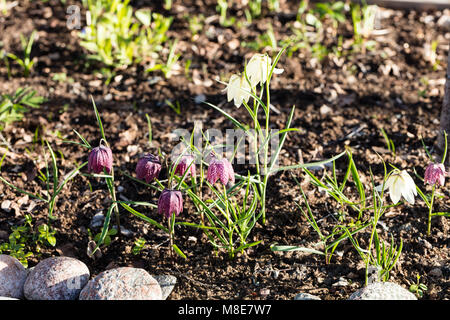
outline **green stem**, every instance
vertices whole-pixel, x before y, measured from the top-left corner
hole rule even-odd
[[[370,262],[371,256],[371,252],[373,240],[376,231],[376,227],[379,219],[382,215],[384,211],[383,207],[381,202],[380,210],[381,211],[377,212],[376,205],[376,199],[374,199],[374,205],[375,209],[374,210],[374,214],[373,227],[370,239],[369,244],[368,250],[366,258],[365,282],[366,287],[368,284],[368,267]]]
[[[170,256],[172,256],[173,250],[173,231],[172,224],[173,226],[172,219],[175,219],[175,214],[173,214],[168,220],[169,238],[169,246],[170,244],[169,252]]]
[[[114,184],[114,168],[112,168],[111,171],[111,178],[107,178],[105,179],[109,180],[110,190],[111,200],[112,198],[113,203],[117,202]],[[120,217],[120,215],[119,210],[117,204],[114,208],[118,230],[118,235],[120,238],[121,234]]]
[[[261,205],[262,219],[262,223],[265,224],[266,218],[265,214],[266,206],[266,192],[268,179],[268,175],[266,172],[266,175],[264,177],[263,182],[261,186],[262,190],[261,195]]]
[[[427,230],[427,236],[429,236],[431,232],[431,221],[433,205],[434,201],[435,193],[435,189],[436,185],[434,183],[432,190],[432,194],[429,209],[428,219]]]
[[[117,226],[118,226],[119,236],[120,238],[121,232],[120,218],[120,214],[119,211],[118,206],[115,206],[115,213]],[[116,203],[116,196],[114,187],[113,187],[111,196],[114,203],[115,201]],[[111,182],[114,183],[114,180]]]
[[[233,243],[232,239],[233,235],[233,230],[231,227],[231,222],[229,210],[228,206],[227,195],[227,190],[225,184],[223,187],[224,199],[225,209],[227,222],[228,226],[229,246],[229,252],[230,258],[232,258],[234,254],[233,251]]]
[[[260,132],[258,131],[258,127],[261,131],[257,117],[259,103],[257,103],[254,98],[254,126],[255,130],[254,141],[255,163],[257,176],[259,181],[261,181],[261,173],[259,161],[258,146],[258,140],[260,136]],[[263,184],[258,183],[257,187],[261,198],[260,202],[261,206],[263,221],[263,225],[265,222],[265,211],[264,213],[265,207],[265,185]]]
[[[268,141],[269,135],[270,112],[270,96],[269,83],[269,79],[267,79],[266,84],[266,105],[267,109],[266,113],[265,134],[265,138],[268,142],[267,143],[264,147],[264,176],[263,183],[261,187],[263,188],[261,196],[262,196],[261,200],[262,208],[261,207],[262,213],[262,223],[265,224],[266,218],[265,206],[266,200],[266,193],[268,178],[269,173],[267,169],[268,157],[269,141]]]
[[[375,219],[369,243],[368,252],[366,257],[366,261],[365,280],[365,284],[367,287],[368,283],[368,268],[370,261],[372,244],[373,242],[373,238],[376,231],[376,227],[378,219]]]
[[[200,174],[199,193],[199,198],[202,202],[203,200],[203,182],[204,178],[203,163],[203,159],[201,159],[200,164]],[[204,219],[204,209],[202,206],[200,209],[201,220],[202,226],[205,226]]]
[[[444,152],[441,162],[443,164],[445,163],[447,156],[448,146],[447,133],[448,132],[444,131]]]

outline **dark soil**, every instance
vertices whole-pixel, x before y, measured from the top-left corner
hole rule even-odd
[[[178,142],[172,140],[172,131],[178,128],[192,129],[195,120],[202,121],[204,129],[213,127],[223,131],[233,126],[227,119],[207,105],[195,102],[195,96],[204,95],[207,101],[219,105],[238,119],[248,119],[245,108],[237,109],[225,100],[224,87],[216,78],[228,79],[231,74],[240,71],[254,52],[232,41],[251,41],[267,29],[270,21],[278,41],[291,33],[289,25],[295,22],[296,6],[281,0],[281,13],[269,13],[246,28],[220,26],[213,1],[176,1],[170,13],[164,10],[160,2],[133,1],[135,7],[146,7],[175,17],[169,36],[179,39],[181,71],[166,80],[162,74],[145,74],[141,65],[120,71],[107,87],[95,72],[100,66],[85,63],[85,51],[78,43],[77,32],[66,29],[66,8],[58,1],[21,1],[7,17],[0,14],[0,39],[5,50],[20,53],[20,34],[28,35],[36,29],[39,35],[31,53],[38,60],[30,78],[23,78],[18,67],[12,64],[13,77],[8,79],[6,66],[0,63],[0,94],[12,93],[19,87],[31,87],[47,99],[40,109],[31,110],[22,121],[9,126],[1,133],[6,141],[0,149],[2,154],[7,153],[2,165],[2,176],[18,187],[35,193],[46,188],[37,175],[45,166],[42,144],[33,142],[36,129],[40,138],[47,139],[57,153],[61,176],[88,159],[86,149],[62,140],[78,140],[72,129],[78,130],[92,145],[97,145],[100,137],[89,96],[93,96],[100,110],[107,136],[115,157],[116,179],[120,199],[156,202],[159,195],[120,174],[120,170],[133,175],[139,154],[160,150],[167,155]],[[436,139],[444,90],[445,62],[439,62],[436,71],[424,58],[424,43],[438,40],[437,55],[439,61],[446,61],[450,34],[435,24],[442,12],[395,11],[382,9],[388,15],[381,21],[386,33],[376,37],[376,49],[365,53],[354,52],[341,59],[331,55],[320,62],[305,51],[297,51],[290,57],[283,55],[278,66],[286,70],[272,79],[272,103],[279,113],[273,113],[271,123],[274,128],[284,128],[291,106],[297,106],[292,126],[300,130],[289,134],[280,161],[282,165],[326,159],[343,151],[346,145],[351,147],[357,165],[369,190],[371,168],[380,183],[383,163],[377,153],[387,162],[422,176],[428,160],[420,139],[431,149]],[[216,252],[200,230],[179,226],[176,230],[176,242],[187,256],[186,260],[169,254],[167,235],[127,212],[121,209],[121,225],[133,232],[132,236],[113,237],[111,245],[102,248],[102,257],[94,260],[87,256],[88,230],[91,219],[98,212],[106,213],[110,200],[104,180],[79,175],[66,186],[58,199],[55,213],[56,247],[45,246],[28,261],[30,267],[47,257],[58,255],[74,256],[87,264],[92,275],[116,266],[132,266],[144,268],[152,274],[174,274],[179,281],[169,299],[292,299],[299,291],[314,294],[324,299],[347,299],[351,293],[364,285],[365,266],[349,241],[341,242],[328,265],[322,256],[297,252],[271,252],[270,245],[275,243],[311,247],[320,239],[302,215],[296,203],[303,205],[300,190],[292,176],[298,177],[305,191],[316,218],[328,232],[334,224],[338,204],[314,188],[301,170],[275,174],[270,180],[266,225],[258,224],[249,238],[262,242],[231,261],[225,252]],[[427,206],[417,197],[415,206],[401,205],[388,211],[381,221],[380,234],[389,242],[391,233],[396,241],[403,240],[403,252],[397,265],[391,272],[390,280],[406,287],[419,275],[428,288],[423,299],[449,299],[449,219],[433,218],[431,236],[426,236]],[[0,242],[6,242],[12,226],[22,225],[26,213],[32,214],[34,226],[47,222],[48,211],[44,204],[24,196],[4,184],[0,184],[0,201],[11,200],[17,209],[0,211]],[[185,13],[211,17],[197,36],[191,37]],[[440,191],[444,197],[436,200],[435,211],[450,211],[448,180]],[[199,223],[192,204],[187,202],[178,220]],[[380,128],[385,130],[396,146],[396,157],[387,150]],[[145,238],[147,245],[137,256],[131,252],[137,238]],[[145,113],[150,114],[153,130],[153,142],[149,146]],[[348,22],[339,29],[345,40],[352,38],[352,25]],[[177,114],[164,103],[166,99],[181,104],[181,115]],[[140,207],[141,211],[159,222],[164,220],[156,211]],[[369,229],[357,235],[362,248],[367,245]],[[229,13],[245,21],[238,4]],[[324,44],[330,48],[337,45],[337,38],[329,37]],[[52,80],[57,73],[67,73],[68,81]],[[348,286],[332,286],[342,277],[349,281]],[[344,173],[346,161],[340,160],[336,163],[340,173]],[[183,72],[187,60],[192,61],[188,76]],[[236,167],[237,173],[246,174],[248,166]],[[443,275],[429,274],[435,268],[440,269]],[[424,184],[415,176],[415,181],[424,190]],[[93,235],[101,231],[93,228]],[[330,108],[326,114],[324,104]]]

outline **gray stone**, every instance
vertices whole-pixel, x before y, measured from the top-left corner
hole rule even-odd
[[[79,299],[82,300],[162,300],[162,291],[157,281],[147,272],[143,269],[139,268],[125,267],[120,267],[113,269],[107,270],[101,273],[94,278],[90,280],[80,293]]]
[[[325,115],[332,112],[334,110],[332,109],[328,106],[326,105],[322,105],[319,110],[321,115]]]
[[[73,300],[77,299],[81,290],[89,280],[90,274],[88,267],[82,262],[74,258],[68,257],[52,257],[39,262],[30,272],[24,286],[24,294],[27,299],[32,300]]]
[[[131,237],[135,234],[132,231],[127,229],[123,227],[120,227],[120,231],[122,235],[127,237]]]
[[[349,283],[345,278],[341,277],[340,277],[338,282],[332,284],[332,287],[344,287],[348,285],[349,285]]]
[[[322,299],[314,295],[306,293],[298,293],[294,298],[294,300],[320,300]]]
[[[0,239],[7,240],[8,240],[9,236],[9,235],[6,231],[2,230],[0,230]]]
[[[443,273],[441,269],[439,268],[433,268],[429,273],[430,276],[440,278],[443,276]]]
[[[155,278],[159,285],[161,289],[162,293],[162,300],[166,300],[173,290],[176,284],[177,280],[178,279],[174,276],[170,275],[155,275],[157,276],[152,276]]]
[[[415,295],[399,285],[391,282],[375,282],[355,292],[350,296],[348,300],[417,300]]]
[[[206,101],[206,96],[204,94],[200,94],[196,96],[195,95],[194,101],[196,104],[200,104]]]
[[[26,270],[23,266],[18,259],[8,255],[0,255],[0,296],[2,296],[19,299],[23,297],[23,288],[28,274]]]
[[[101,211],[94,215],[90,223],[90,227],[93,228],[101,227],[103,224],[105,217],[104,215]]]

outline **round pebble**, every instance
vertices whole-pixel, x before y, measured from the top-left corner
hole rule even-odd
[[[162,300],[166,300],[173,290],[176,284],[177,280],[178,279],[174,276],[170,275],[155,275],[157,276],[153,276],[158,283],[161,289],[162,293]]]
[[[298,293],[294,298],[294,300],[320,300],[322,299],[314,295],[306,293]]]
[[[95,214],[92,219],[90,223],[90,227],[93,228],[101,227],[103,224],[105,217],[103,213],[102,212],[98,212],[100,213]]]
[[[27,276],[27,271],[19,261],[19,260],[11,256],[7,255],[0,255],[0,296],[5,297],[15,298],[19,299],[23,297],[23,289]]]
[[[350,296],[348,300],[417,300],[416,296],[412,293],[399,285],[395,283],[389,282],[375,282],[355,292]]]
[[[68,257],[52,257],[39,262],[30,272],[24,286],[24,293],[26,298],[30,300],[74,300],[78,298],[79,294],[88,281],[90,276],[88,267],[82,262],[74,258]]]
[[[439,268],[433,268],[429,273],[429,275],[433,277],[440,278],[443,276],[443,273],[441,269]]]
[[[143,269],[139,268],[125,267],[118,268],[107,270],[101,273],[94,278],[90,280],[80,293],[79,300],[162,300],[162,291],[157,281],[147,272]]]

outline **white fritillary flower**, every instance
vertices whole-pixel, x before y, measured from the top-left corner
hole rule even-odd
[[[398,203],[402,196],[408,202],[413,205],[415,202],[414,196],[417,196],[416,186],[413,180],[409,174],[404,170],[400,171],[396,169],[388,178],[385,184],[385,189],[389,189],[390,198],[394,204]],[[382,186],[378,186],[376,190],[381,191]]]
[[[272,64],[271,58],[266,54],[255,54],[250,60],[247,65],[246,70],[247,75],[252,87],[254,87],[259,84],[262,85],[267,81],[268,75],[272,68],[271,62]],[[273,74],[280,74],[285,70],[281,69],[274,68]]]
[[[234,100],[235,107],[239,108],[244,101],[247,103],[251,95],[250,93],[251,91],[250,85],[243,75],[233,74],[230,78],[229,82],[226,89],[227,93],[227,98],[228,102]]]

